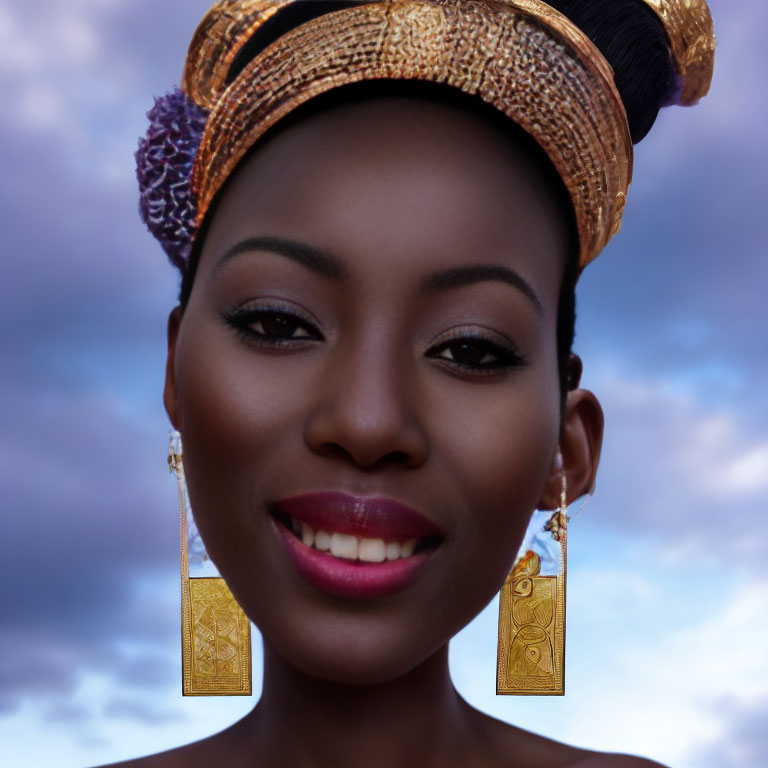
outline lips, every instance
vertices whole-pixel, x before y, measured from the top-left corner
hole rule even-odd
[[[324,492],[293,497],[275,502],[273,514],[279,536],[293,563],[303,577],[318,588],[339,596],[351,598],[381,597],[404,588],[413,580],[432,555],[442,539],[442,533],[433,523],[413,509],[391,499],[354,496],[337,492]]]
[[[440,536],[441,532],[434,524],[413,509],[393,500],[383,498],[361,497],[335,492],[325,492],[299,496],[278,501],[275,506],[279,511],[308,525],[313,529],[346,534],[361,538],[380,538],[385,540],[404,541],[413,538]]]

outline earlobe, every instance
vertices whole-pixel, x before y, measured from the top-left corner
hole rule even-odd
[[[182,308],[178,306],[171,311],[168,319],[167,338],[168,343],[163,398],[165,409],[173,427],[177,430],[181,431],[181,424],[178,405],[178,393],[175,369],[175,359],[176,347],[182,316]]]

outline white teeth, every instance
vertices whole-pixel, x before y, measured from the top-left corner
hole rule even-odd
[[[357,559],[359,551],[359,543],[357,538],[349,534],[337,533],[333,533],[331,537],[331,554],[337,557],[347,559]]]
[[[321,551],[326,552],[331,549],[331,536],[327,532],[323,531],[318,531],[315,535],[315,540],[314,544],[315,548]]]
[[[293,530],[306,546],[311,547],[322,552],[330,552],[334,557],[373,563],[381,563],[385,561],[394,561],[411,557],[414,553],[417,539],[413,538],[404,542],[392,541],[388,542],[380,538],[359,538],[349,534],[336,532],[331,534],[321,530],[315,531],[305,522],[292,518],[291,523]]]
[[[378,563],[383,562],[386,558],[385,542],[381,539],[361,539],[359,545],[359,557],[360,561]]]

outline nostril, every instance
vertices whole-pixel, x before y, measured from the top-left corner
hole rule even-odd
[[[354,458],[349,451],[340,444],[333,442],[322,443],[321,452],[330,457],[335,458],[340,458],[345,460],[354,462]]]
[[[363,448],[353,452],[336,443],[328,443],[323,446],[323,452],[330,457],[343,459],[356,465],[367,469],[385,466],[399,466],[411,464],[411,457],[406,451],[396,450],[383,453],[375,451],[367,451]]]

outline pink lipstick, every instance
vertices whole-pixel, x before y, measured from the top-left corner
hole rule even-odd
[[[338,492],[321,492],[284,499],[274,503],[273,514],[277,532],[294,566],[304,578],[318,588],[337,596],[360,599],[386,596],[405,588],[429,560],[442,539],[442,533],[433,523],[413,509],[391,499],[354,496]]]
[[[362,537],[375,537],[400,540],[441,535],[441,531],[426,518],[411,508],[391,499],[354,496],[338,492],[323,492],[294,497],[278,501],[275,505],[282,512],[317,529],[336,531]]]

